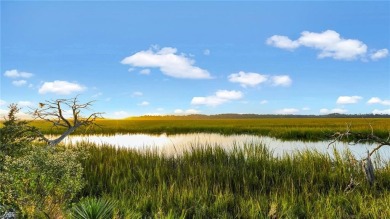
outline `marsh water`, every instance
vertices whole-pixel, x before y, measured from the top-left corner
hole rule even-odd
[[[198,147],[213,147],[218,146],[227,150],[231,150],[236,147],[240,148],[246,145],[258,145],[263,144],[271,150],[275,156],[281,156],[284,154],[290,154],[296,151],[309,150],[315,150],[322,153],[328,153],[332,156],[335,149],[340,152],[349,149],[356,158],[366,157],[367,150],[372,150],[377,145],[365,144],[361,144],[351,145],[347,143],[339,142],[329,145],[329,141],[308,142],[304,141],[285,141],[264,136],[248,135],[226,135],[206,133],[193,133],[189,134],[179,134],[171,135],[163,134],[159,135],[141,134],[124,134],[108,135],[70,136],[64,140],[65,144],[76,144],[83,141],[94,143],[98,145],[108,144],[118,148],[128,148],[140,150],[153,150],[165,155],[179,154],[187,150]],[[385,160],[390,160],[390,147],[383,146],[378,152],[381,158]]]

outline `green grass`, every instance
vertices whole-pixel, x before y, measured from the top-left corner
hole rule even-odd
[[[154,119],[107,120],[100,120],[97,122],[101,127],[89,131],[81,130],[77,131],[78,134],[88,133],[93,134],[139,133],[159,134],[164,133],[170,134],[191,133],[199,132],[206,133],[235,134],[246,134],[263,135],[288,140],[313,140],[315,141],[327,139],[330,135],[337,131],[345,131],[347,123],[352,125],[352,131],[367,133],[371,131],[369,125],[370,123],[374,129],[376,135],[380,137],[387,137],[390,129],[390,118],[372,118],[368,119],[354,118],[269,118],[247,119],[174,119],[170,118],[166,119],[160,119],[156,118]],[[42,121],[35,121],[30,124],[37,127],[47,134],[60,134],[64,130],[51,128],[50,124]]]
[[[97,147],[86,143],[82,146],[89,151],[89,158],[83,163],[87,184],[81,196],[100,197],[112,200],[117,204],[116,209],[117,215],[124,218],[266,218],[273,216],[280,218],[390,218],[390,164],[388,163],[382,168],[376,170],[376,183],[371,189],[366,182],[361,169],[351,160],[351,154],[334,154],[334,158],[314,151],[301,152],[277,158],[262,145],[248,145],[242,149],[236,149],[229,153],[220,148],[198,147],[179,157],[165,157],[153,152],[139,152],[134,150],[116,149],[110,146]],[[360,184],[351,193],[345,193],[344,189],[348,185],[351,173]]]

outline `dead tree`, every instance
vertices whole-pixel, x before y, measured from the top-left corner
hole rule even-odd
[[[371,124],[368,124],[370,128],[371,132],[369,133],[355,132],[351,130],[351,124],[347,124],[346,132],[337,132],[331,135],[331,141],[328,146],[328,147],[338,141],[348,141],[350,145],[355,145],[359,143],[370,143],[377,144],[375,148],[370,151],[367,150],[367,157],[361,160],[362,168],[368,182],[372,186],[375,178],[374,175],[374,168],[371,160],[371,156],[383,146],[390,146],[390,131],[387,138],[381,138],[374,134],[374,130]],[[353,182],[353,179],[351,175],[351,182]]]
[[[47,138],[43,135],[41,135],[42,139],[47,142],[47,144],[51,146],[55,146],[60,143],[63,139],[72,133],[77,129],[81,127],[89,128],[97,125],[96,122],[97,119],[102,118],[102,113],[98,112],[92,113],[88,116],[83,116],[81,111],[89,110],[92,105],[94,101],[90,101],[86,103],[80,103],[77,96],[73,98],[67,99],[48,100],[43,103],[39,103],[39,108],[34,109],[31,113],[35,119],[40,119],[46,121],[50,123],[55,127],[59,128],[61,127],[67,129],[61,136],[57,138],[52,140]]]

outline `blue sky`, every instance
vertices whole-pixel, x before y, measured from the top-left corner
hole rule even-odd
[[[172,114],[179,115],[196,113],[207,114],[234,113],[277,114],[380,113],[390,114],[390,1],[356,1],[334,2],[328,1],[312,2],[306,1],[214,2],[198,1],[176,2],[76,1],[1,1],[1,91],[0,112],[4,114],[9,103],[18,103],[26,109],[46,100],[74,97],[79,94],[82,101],[96,100],[93,110],[106,113],[105,117],[116,118],[148,114]]]

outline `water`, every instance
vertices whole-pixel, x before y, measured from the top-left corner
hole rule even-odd
[[[226,135],[203,133],[194,133],[190,134],[183,134],[169,135],[163,134],[159,135],[141,134],[128,134],[106,135],[72,136],[67,137],[64,141],[65,144],[74,144],[83,141],[94,143],[98,145],[107,144],[120,148],[128,148],[140,150],[154,150],[167,155],[179,154],[186,150],[202,146],[214,147],[219,146],[227,150],[231,150],[235,147],[242,147],[246,144],[263,144],[273,151],[275,156],[281,156],[286,153],[290,154],[296,151],[308,150],[316,150],[323,153],[328,153],[332,156],[334,148],[340,152],[349,149],[355,157],[359,159],[367,156],[367,150],[372,150],[377,145],[364,144],[350,145],[346,143],[338,142],[329,146],[330,142],[324,141],[314,142],[292,141],[284,141],[277,139],[263,136],[247,135]],[[390,147],[384,145],[378,152],[383,160],[390,160]]]

